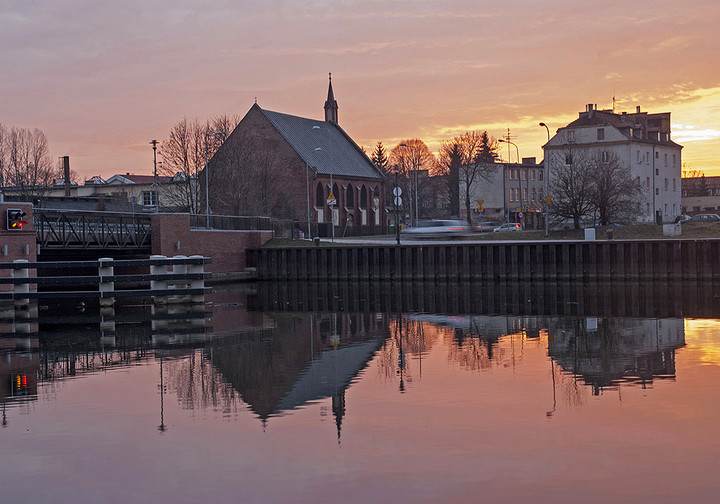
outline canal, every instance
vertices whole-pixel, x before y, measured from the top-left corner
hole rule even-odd
[[[717,422],[720,411],[720,285],[712,283],[284,283],[220,286],[199,305],[154,305],[150,300],[124,301],[111,309],[76,300],[4,308],[0,313],[0,369],[2,502],[114,503],[169,502],[315,503],[320,502],[372,503],[561,502],[715,502],[720,485],[714,463],[720,456]]]

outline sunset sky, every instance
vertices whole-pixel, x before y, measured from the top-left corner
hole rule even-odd
[[[321,119],[331,71],[341,127],[370,152],[379,140],[389,149],[404,138],[421,138],[435,152],[442,141],[472,129],[486,130],[497,139],[510,131],[522,157],[541,157],[547,131],[537,124],[545,121],[552,132],[576,118],[588,102],[610,109],[616,96],[616,111],[672,112],[672,138],[683,146],[683,161],[711,175],[720,175],[720,28],[720,4],[716,0],[546,1],[330,0],[158,0],[99,2],[93,0],[35,1],[5,0],[0,8],[0,124],[44,130],[54,157],[69,155],[71,167],[84,179],[94,175],[153,172],[151,139],[165,140],[171,127],[183,118],[204,120],[220,114],[243,116],[255,101],[267,110]]]

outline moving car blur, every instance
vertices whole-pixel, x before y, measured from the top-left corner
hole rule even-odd
[[[409,227],[402,231],[403,235],[408,238],[414,238],[418,239],[425,238],[442,238],[466,236],[471,231],[468,225],[465,221],[459,220],[427,220],[423,221],[419,221],[417,227]]]

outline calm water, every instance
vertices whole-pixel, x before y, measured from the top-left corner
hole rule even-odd
[[[73,305],[32,307],[28,312],[0,312],[0,398],[3,410],[0,443],[1,502],[130,503],[139,502],[348,503],[584,502],[716,502],[720,484],[716,462],[720,457],[720,319],[718,286],[676,285],[310,285],[283,284],[222,288],[200,309],[118,305],[113,311]]]

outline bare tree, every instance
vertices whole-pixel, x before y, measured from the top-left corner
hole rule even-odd
[[[163,204],[172,207],[195,214],[202,213],[200,186],[204,184],[199,183],[198,177],[205,168],[205,165],[236,126],[238,121],[237,117],[222,115],[202,124],[197,118],[189,122],[186,117],[171,128],[169,139],[163,143],[160,152],[162,163],[158,168],[158,173],[163,176],[172,178],[173,182],[163,193]],[[208,174],[212,187],[215,182],[220,183],[220,179],[209,170]]]
[[[6,157],[3,179],[6,186],[14,186],[21,197],[28,200],[36,199],[46,194],[49,190],[54,174],[53,164],[50,157],[47,139],[42,131],[38,129],[13,128],[7,131],[4,149]]]
[[[445,159],[444,164],[448,163],[453,152],[459,156],[459,163],[458,176],[460,185],[464,190],[462,195],[468,222],[472,224],[471,199],[474,185],[481,180],[491,182],[497,170],[494,162],[497,157],[497,143],[486,132],[468,131],[449,142],[445,142],[441,148],[441,159]]]
[[[425,201],[421,197],[427,177],[419,177],[419,170],[427,170],[429,174],[434,174],[438,171],[435,158],[425,143],[419,139],[409,139],[401,142],[390,151],[389,164],[392,173],[398,173],[398,184],[403,190],[403,208],[414,209],[416,199],[421,209]],[[420,212],[418,207],[418,216],[423,218],[424,214]],[[411,220],[415,217],[411,214]]]
[[[704,172],[701,170],[693,168],[691,165],[683,164],[682,168],[681,181],[682,188],[684,195],[696,197],[708,195],[708,187]]]
[[[592,183],[592,193],[590,199],[598,216],[601,225],[605,226],[613,222],[624,222],[629,220],[637,207],[637,203],[642,194],[639,182],[632,179],[627,168],[621,165],[616,154],[607,152],[596,152],[588,159]]]
[[[0,123],[0,192],[5,185],[7,178],[7,174],[9,166],[9,161],[8,148],[7,143],[9,135],[7,128],[4,124]]]
[[[554,218],[561,220],[572,219],[575,230],[580,228],[581,217],[590,213],[594,208],[593,197],[594,191],[593,166],[588,157],[580,151],[570,148],[548,155],[548,165],[552,173],[550,192],[553,196],[550,206],[550,212]]]

